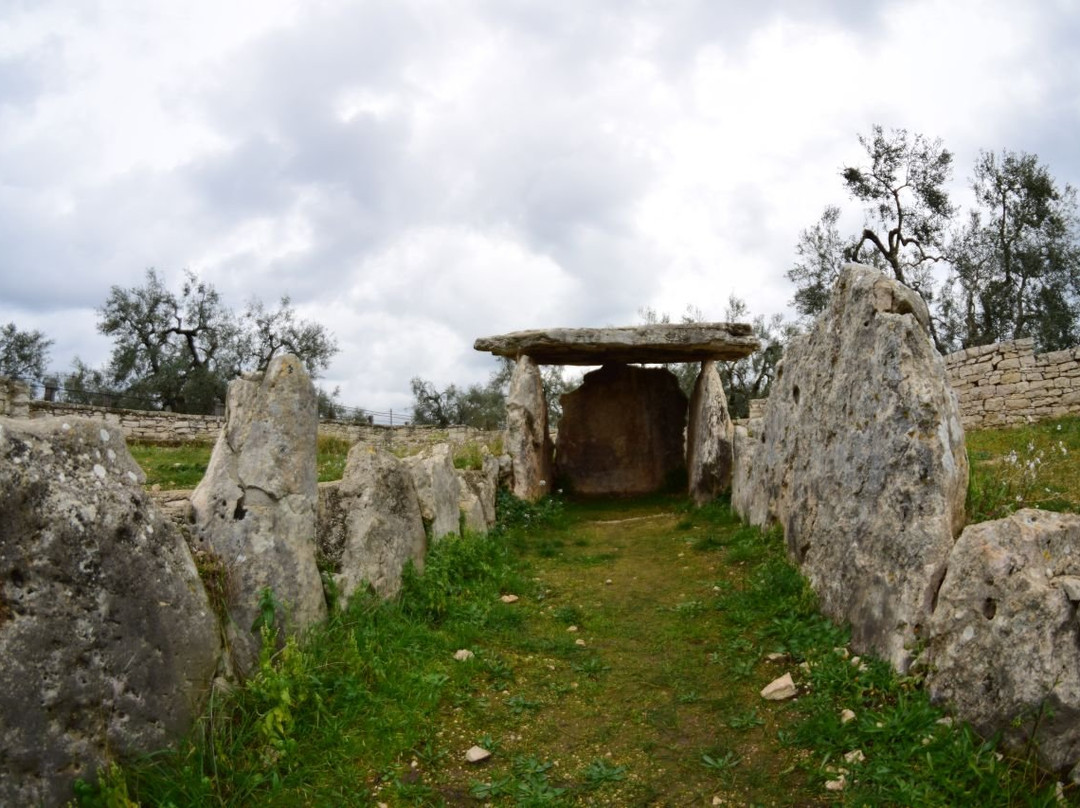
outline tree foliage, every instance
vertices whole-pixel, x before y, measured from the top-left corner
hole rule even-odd
[[[804,319],[811,319],[825,309],[832,288],[838,276],[841,265],[846,261],[854,245],[845,242],[839,233],[838,224],[841,211],[838,206],[831,205],[826,207],[819,221],[801,232],[796,246],[797,260],[785,276],[797,286],[793,302],[795,308]]]
[[[867,244],[883,260],[896,279],[920,292],[929,301],[932,291],[927,265],[944,259],[944,242],[950,220],[955,211],[945,187],[951,176],[952,154],[943,148],[940,139],[931,141],[920,134],[911,135],[903,128],[887,132],[879,125],[874,125],[869,136],[857,136],[869,162],[859,166],[845,166],[842,171],[843,180],[851,197],[866,204],[867,222],[851,253],[854,260],[865,259]]]
[[[288,297],[282,298],[277,309],[267,310],[260,301],[253,299],[239,318],[223,304],[215,287],[187,271],[179,295],[168,289],[155,270],[150,269],[143,285],[127,288],[113,286],[100,312],[99,330],[114,341],[109,363],[101,378],[112,391],[140,398],[152,405],[183,412],[212,412],[224,399],[228,381],[245,371],[264,369],[276,354],[287,351],[296,354],[314,377],[326,369],[338,346],[322,325],[297,320]],[[91,379],[83,368],[83,378]]]
[[[724,316],[725,320],[731,322],[744,322],[749,319],[753,327],[754,335],[762,342],[762,349],[738,361],[719,363],[718,368],[725,391],[731,416],[737,418],[749,417],[750,400],[768,397],[775,376],[777,365],[783,354],[784,345],[800,331],[796,324],[784,321],[781,314],[775,314],[770,317],[759,315],[750,318],[747,303],[734,295],[730,295]]]
[[[799,332],[795,323],[787,323],[779,313],[767,318],[763,315],[750,316],[748,305],[735,295],[730,295],[723,318],[728,322],[751,322],[755,335],[762,341],[762,349],[749,356],[737,361],[718,363],[717,369],[721,378],[731,417],[738,418],[748,417],[750,400],[767,397],[775,374],[775,369],[788,339]],[[680,386],[689,398],[692,393],[700,369],[700,364],[695,362],[664,365],[679,378]],[[645,324],[670,323],[672,318],[666,313],[659,313],[651,307],[643,307],[637,311]],[[704,322],[704,316],[699,308],[689,304],[680,319],[684,323]]]
[[[1003,340],[1032,337],[1040,350],[1055,350],[1075,345],[1080,337],[1078,302],[1080,295],[1080,253],[1076,193],[1070,185],[1060,187],[1034,154],[1007,151],[979,153],[972,184],[978,206],[954,237],[949,293],[944,305],[952,339],[964,346],[987,344]]]
[[[410,383],[414,399],[413,408],[413,423],[435,426],[465,425],[488,430],[498,429],[506,424],[506,399],[515,364],[512,358],[498,357],[499,365],[485,384],[474,384],[462,389],[452,384],[440,390],[431,382],[415,376]],[[549,425],[556,426],[561,416],[560,396],[580,384],[580,378],[566,375],[562,366],[546,365],[541,367],[541,381],[547,403]]]
[[[54,342],[37,330],[25,331],[20,329],[12,322],[0,327],[0,377],[35,383],[43,377],[48,361],[49,349]]]
[[[1034,338],[1038,351],[1074,346],[1080,338],[1080,245],[1076,193],[1071,186],[1060,187],[1035,155],[1019,152],[979,152],[971,185],[976,203],[955,228],[951,223],[957,211],[946,190],[953,158],[939,141],[875,125],[868,136],[857,137],[867,157],[861,165],[843,167],[842,180],[852,198],[866,205],[866,225],[849,241],[839,232],[840,207],[828,206],[818,223],[800,233],[794,265],[786,274],[796,287],[793,303],[803,317],[812,317],[823,310],[841,264],[850,259],[873,265],[922,294],[931,312],[931,336],[940,351],[1024,337]],[[948,281],[940,287],[931,267],[939,263],[948,269]]]

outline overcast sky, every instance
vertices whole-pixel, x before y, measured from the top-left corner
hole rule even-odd
[[[97,312],[112,285],[134,286],[155,266],[177,289],[185,268],[210,281],[238,310],[254,294],[269,304],[288,293],[302,317],[318,320],[336,334],[341,350],[321,385],[341,388],[343,403],[377,410],[410,406],[409,378],[464,384],[487,380],[495,361],[471,350],[475,337],[528,328],[634,324],[643,305],[677,317],[690,304],[718,321],[731,293],[745,299],[754,315],[785,312],[794,290],[785,279],[799,231],[816,221],[827,203],[848,205],[847,224],[857,228],[862,216],[844,195],[838,168],[861,155],[856,137],[877,123],[941,138],[956,157],[956,188],[962,193],[980,148],[1035,152],[1060,181],[1080,185],[1080,7],[1074,0],[894,2],[862,0],[223,0],[0,0],[0,321],[42,330],[53,339],[52,366],[66,371],[76,355],[95,366],[107,361],[110,342],[96,332]]]

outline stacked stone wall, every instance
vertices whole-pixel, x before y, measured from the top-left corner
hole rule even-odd
[[[50,402],[35,400],[30,402],[29,413],[30,418],[61,417],[83,417],[103,420],[122,429],[127,440],[159,443],[214,442],[225,420],[223,416],[184,414],[170,412],[133,410],[67,403]]]
[[[1022,339],[966,349],[944,357],[951,384],[957,395],[964,428],[982,428],[1008,426],[1059,417],[1080,412],[1080,346],[1065,350],[1035,355],[1032,339]]]
[[[0,415],[35,418],[54,417],[84,417],[103,420],[122,429],[127,440],[166,444],[194,442],[214,443],[225,420],[224,416],[183,414],[170,412],[133,410],[87,405],[30,400],[26,386],[0,378]],[[501,432],[481,430],[465,426],[441,428],[422,426],[383,426],[324,420],[319,422],[319,434],[341,438],[351,443],[377,443],[396,450],[420,450],[439,443],[461,446],[470,443],[492,443],[501,438]]]
[[[15,417],[27,417],[30,398],[29,386],[21,382],[0,377],[0,416]]]

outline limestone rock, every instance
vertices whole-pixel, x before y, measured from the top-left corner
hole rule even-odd
[[[762,418],[752,418],[733,427],[732,456],[731,507],[748,523],[763,526],[770,523],[770,501],[767,492],[759,486],[759,481],[766,470],[757,468],[758,451],[761,445],[763,422]]]
[[[789,672],[771,682],[759,693],[763,699],[776,701],[789,699],[795,697],[798,693],[797,688],[790,673]]]
[[[423,520],[429,526],[432,539],[437,540],[449,535],[460,535],[459,481],[454,466],[450,446],[444,443],[435,445],[416,455],[408,456],[402,459],[411,474],[416,490]]]
[[[485,535],[488,531],[488,527],[480,500],[474,491],[469,487],[464,475],[466,474],[465,470],[458,470],[459,480],[459,506],[461,514],[462,532],[478,535]]]
[[[498,458],[489,455],[484,458],[482,469],[458,469],[460,497],[459,503],[463,516],[465,529],[470,532],[482,535],[495,525],[497,516],[496,511],[496,494],[499,486],[500,470],[500,462]]]
[[[1035,745],[1046,767],[1065,772],[1080,760],[1080,625],[1069,593],[1071,577],[1080,575],[1080,515],[1023,510],[1005,519],[971,525],[964,529],[953,550],[930,626],[928,687],[933,699],[953,704],[957,715],[988,737],[1000,731],[1016,749],[1025,746],[1037,725]]]
[[[277,625],[301,629],[326,617],[325,598],[315,558],[317,416],[315,390],[300,361],[289,354],[274,358],[264,373],[247,374],[229,385],[225,424],[212,453],[207,472],[191,497],[196,537],[229,565],[236,593],[229,606],[233,660],[243,674],[254,661],[259,638],[250,631],[259,614],[258,601],[267,587],[284,607],[277,616]]]
[[[518,360],[510,382],[507,404],[506,450],[512,459],[512,493],[521,500],[535,501],[551,491],[553,446],[548,431],[546,402],[538,365],[528,356],[522,356]]]
[[[490,751],[478,746],[472,746],[466,753],[466,761],[470,763],[478,763],[488,759],[493,755]]]
[[[532,330],[476,339],[474,349],[512,358],[528,355],[541,364],[581,365],[682,362],[716,360],[736,360],[747,356],[760,348],[760,342],[753,334],[752,325],[739,323],[691,323],[687,324],[658,324],[623,327]]]
[[[733,425],[729,415],[722,383],[714,361],[707,361],[702,364],[690,401],[687,435],[687,469],[690,497],[699,506],[714,499],[730,487],[733,461]]]
[[[560,481],[578,494],[643,494],[671,487],[685,471],[683,432],[686,420],[687,401],[674,374],[665,369],[618,365],[606,365],[585,375],[581,387],[562,396],[563,413],[557,438],[557,471]]]
[[[400,590],[402,571],[410,558],[418,568],[422,568],[427,542],[419,502],[410,472],[403,462],[388,452],[372,445],[357,444],[350,450],[342,480],[320,486],[318,543],[320,552],[332,567],[343,604],[361,587],[369,586],[381,597],[391,597]]]
[[[123,759],[154,751],[183,736],[202,709],[220,657],[218,626],[186,543],[140,488],[145,476],[131,458],[120,430],[100,422],[78,419],[0,420],[0,804],[58,806],[73,798],[72,783],[77,778],[93,779],[95,769],[111,758]]]
[[[790,557],[799,563],[819,597],[823,612],[837,621],[852,623],[853,645],[860,650],[874,650],[902,671],[910,664],[911,648],[924,634],[951,546],[963,525],[968,468],[960,418],[942,359],[927,337],[925,306],[917,294],[870,268],[850,264],[843,269],[828,306],[809,334],[789,342],[772,388],[757,439],[739,438],[733,501],[743,517],[756,524],[779,523],[783,527]]]

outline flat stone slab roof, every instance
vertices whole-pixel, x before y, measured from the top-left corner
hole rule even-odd
[[[752,325],[743,323],[692,323],[688,324],[659,324],[622,327],[594,328],[563,328],[522,331],[476,339],[474,349],[513,358],[526,354],[539,364],[578,365],[599,365],[607,363],[663,363],[714,360],[733,361],[747,356],[760,349],[761,343],[753,334]]]

